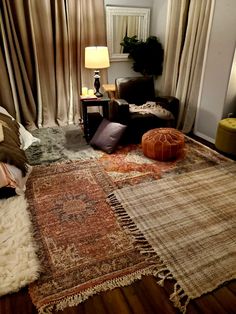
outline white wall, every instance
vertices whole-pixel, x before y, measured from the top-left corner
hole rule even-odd
[[[153,5],[151,15],[150,31],[150,35],[153,35],[158,37],[164,48],[165,43],[166,29],[167,14],[168,0],[153,0]]]
[[[194,132],[197,135],[213,143],[214,143],[219,120],[222,118],[224,111],[224,107],[225,101],[231,69],[235,46],[236,36],[236,0],[216,0],[211,30],[210,34],[208,51],[207,51],[205,67],[202,84],[202,88],[200,96]]]
[[[150,20],[150,35],[154,35],[159,38],[164,48],[165,32],[166,21],[167,11],[167,5],[168,1],[166,0],[108,0],[104,0],[105,5],[121,6],[134,7],[145,7],[151,9]],[[108,83],[114,83],[115,78],[119,77],[134,76],[139,76],[142,74],[132,71],[132,60],[126,61],[111,62],[111,66],[108,70]]]
[[[228,116],[228,114],[231,114],[236,115],[236,50],[235,48],[234,56],[232,64],[231,72],[229,81],[228,88],[225,101],[223,115],[224,118]]]

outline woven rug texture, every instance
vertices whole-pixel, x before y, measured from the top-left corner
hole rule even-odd
[[[223,166],[219,165],[200,170],[158,180],[154,182],[146,182],[138,185],[115,190],[107,199],[116,212],[122,225],[126,228],[130,228],[130,232],[136,239],[136,247],[140,246],[139,239],[143,235],[153,249],[140,247],[140,252],[149,253],[155,252],[158,263],[157,272],[161,284],[167,279],[176,279],[173,294],[169,297],[181,311],[185,312],[189,301],[213,290],[225,282],[236,278],[236,217],[235,213],[236,207],[236,162],[229,162]]]
[[[133,240],[120,225],[112,209],[106,201],[106,197],[115,188],[113,183],[100,165],[94,161],[84,162],[77,162],[57,163],[49,165],[35,166],[27,184],[27,196],[32,217],[36,240],[39,245],[38,255],[42,266],[42,272],[39,280],[31,284],[29,290],[31,298],[40,313],[49,313],[55,309],[59,310],[69,306],[74,306],[85,300],[90,296],[98,292],[129,284],[143,275],[153,273],[153,262],[151,257],[142,255],[134,245]]]

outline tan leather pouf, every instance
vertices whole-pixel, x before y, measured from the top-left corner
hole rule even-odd
[[[173,128],[155,128],[145,133],[142,137],[142,148],[144,155],[150,158],[162,161],[166,161],[174,159],[178,157],[182,153],[185,143],[184,138],[184,134],[177,130]]]
[[[236,156],[236,118],[225,118],[220,121],[218,125],[215,143],[216,148],[220,151],[229,154]]]

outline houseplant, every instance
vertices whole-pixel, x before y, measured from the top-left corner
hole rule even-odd
[[[162,74],[162,67],[164,56],[164,51],[162,45],[156,36],[149,36],[146,41],[140,40],[137,39],[137,36],[133,36],[131,37],[125,36],[123,40],[120,44],[124,47],[124,52],[129,54],[129,58],[133,59],[134,62],[132,67],[135,72],[139,72],[144,75],[151,75],[158,76]]]

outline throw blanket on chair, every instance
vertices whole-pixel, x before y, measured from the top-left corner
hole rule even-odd
[[[166,120],[170,120],[174,119],[174,117],[172,113],[164,108],[159,104],[155,102],[147,102],[144,104],[139,106],[134,104],[130,104],[129,107],[130,112],[137,112],[141,114],[152,114],[156,116],[161,119]]]
[[[27,159],[25,153],[20,147],[21,145],[19,135],[19,125],[16,121],[11,119],[11,118],[4,114],[0,113],[0,124],[2,125],[3,133],[3,139],[4,139],[0,144],[0,160],[1,162],[16,166],[18,168],[22,171],[23,176],[25,176],[27,172]]]

